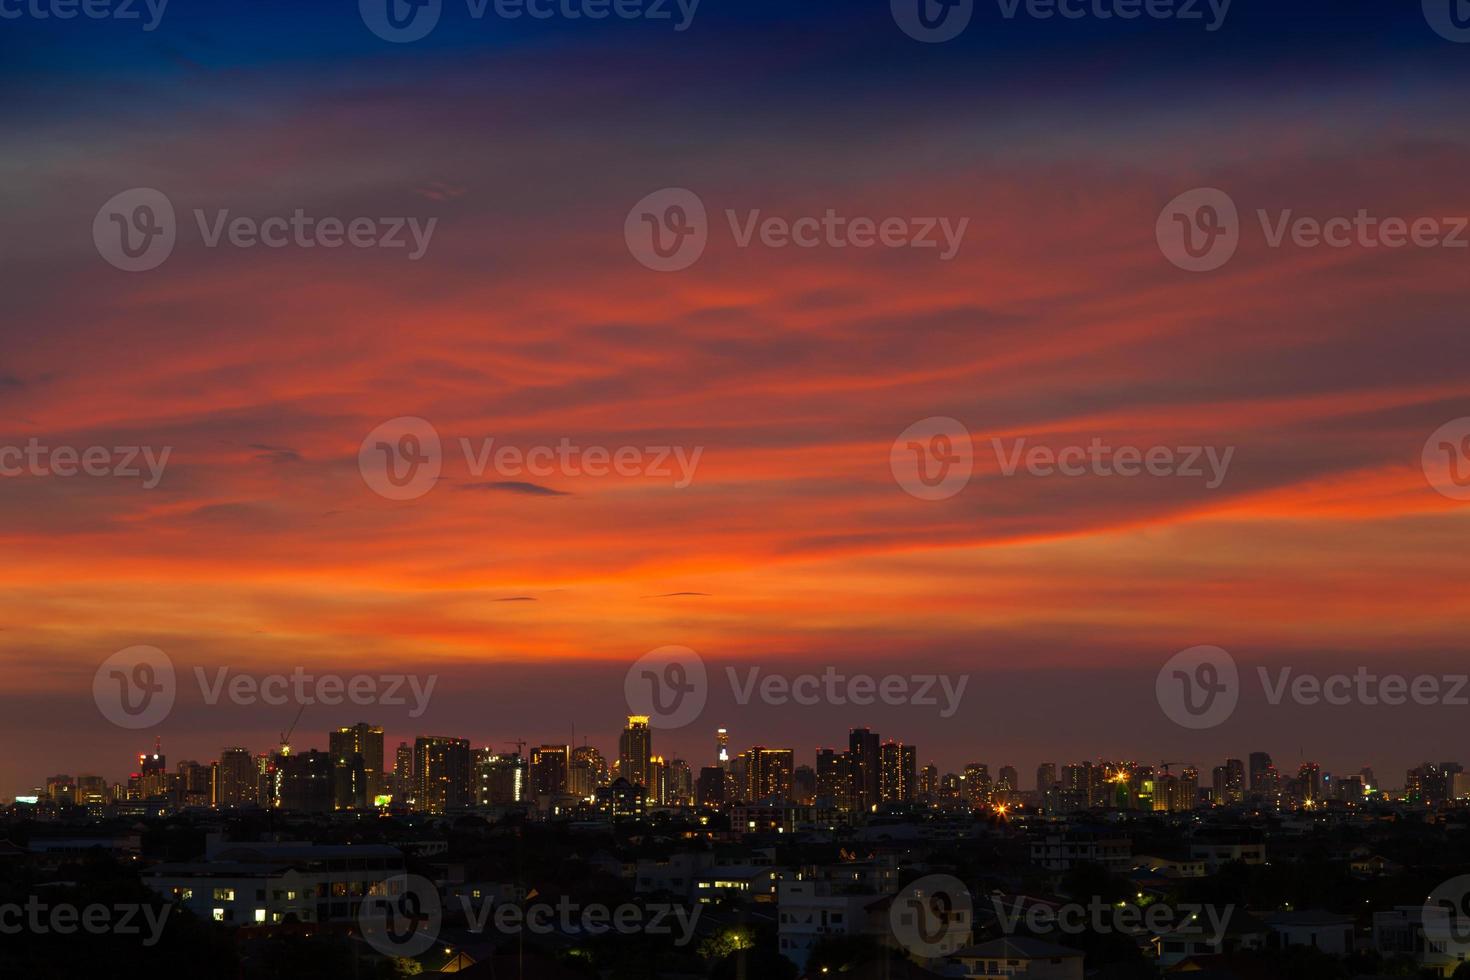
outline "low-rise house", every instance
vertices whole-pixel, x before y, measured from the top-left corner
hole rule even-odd
[[[1282,946],[1306,946],[1334,955],[1344,956],[1354,952],[1354,939],[1355,919],[1317,909],[1277,913],[1267,916],[1264,921],[1274,934],[1278,936]]]
[[[962,948],[948,958],[963,968],[962,976],[968,978],[1024,977],[1028,980],[1082,980],[1084,954],[1078,950],[1045,941],[1023,937],[1011,937]]]

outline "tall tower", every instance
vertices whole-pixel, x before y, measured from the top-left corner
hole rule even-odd
[[[652,757],[652,739],[648,716],[629,716],[627,725],[620,738],[619,751],[621,775],[631,784],[652,791],[650,764]]]
[[[729,741],[728,730],[724,728],[719,728],[716,733],[716,761],[718,766],[728,772],[730,766]]]
[[[879,735],[865,728],[850,729],[849,742],[849,752],[853,783],[853,796],[857,808],[863,812],[868,812],[880,801],[880,748]]]

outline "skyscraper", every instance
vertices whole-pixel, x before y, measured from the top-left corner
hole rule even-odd
[[[716,764],[722,768],[728,771],[730,765],[729,738],[728,730],[724,728],[719,728],[716,733]]]
[[[620,738],[619,748],[620,774],[634,786],[641,786],[650,791],[648,796],[653,797],[649,767],[653,752],[651,730],[648,716],[629,716],[626,727]]]
[[[1275,795],[1279,789],[1279,780],[1270,754],[1266,752],[1252,752],[1249,757],[1250,777],[1250,790],[1253,795],[1269,798]]]
[[[790,799],[794,767],[794,752],[789,749],[778,749],[755,746],[747,754],[747,773],[748,787],[744,799],[753,802],[773,797],[783,800]]]
[[[234,747],[223,750],[218,766],[215,793],[215,806],[222,808],[258,803],[258,784],[255,761],[250,751],[242,747]]]
[[[881,799],[880,786],[880,744],[879,735],[865,728],[850,729],[849,742],[849,756],[852,779],[852,796],[855,807],[864,812],[870,811]]]
[[[334,807],[334,768],[332,755],[314,749],[303,753],[277,755],[280,786],[280,805],[282,809],[304,813],[329,813]]]
[[[1057,767],[1055,763],[1043,763],[1037,768],[1036,783],[1036,790],[1042,794],[1051,789],[1057,782]]]
[[[474,754],[475,803],[479,806],[492,806],[516,803],[524,800],[528,792],[525,762],[518,753],[501,755],[487,748],[478,750]]]
[[[568,793],[568,782],[570,766],[570,748],[565,745],[543,745],[531,749],[529,760],[529,773],[532,792],[537,795],[554,796]]]
[[[334,779],[334,805],[336,809],[365,808],[372,805],[378,795],[384,793],[383,768],[384,745],[382,728],[363,723],[329,732],[329,752],[337,769]]]
[[[415,809],[420,812],[443,813],[469,806],[472,799],[471,786],[471,754],[469,740],[439,736],[419,736],[415,742],[413,767],[417,785],[416,790]]]

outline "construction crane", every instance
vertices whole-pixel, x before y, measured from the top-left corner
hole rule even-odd
[[[305,701],[300,706],[296,715],[289,728],[280,734],[280,742],[281,750],[280,754],[284,757],[290,755],[290,737],[298,723],[305,708]]]

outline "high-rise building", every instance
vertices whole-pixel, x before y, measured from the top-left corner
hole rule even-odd
[[[276,757],[279,770],[280,808],[303,813],[328,813],[334,809],[334,771],[333,756],[314,749],[303,753],[281,754]]]
[[[716,731],[716,764],[727,771],[730,767],[729,736],[728,729],[721,728]]]
[[[694,791],[692,770],[686,760],[676,758],[668,761],[665,771],[666,795],[665,801],[668,805],[687,806],[694,802]]]
[[[570,763],[570,748],[565,745],[543,745],[531,749],[529,760],[529,773],[532,793],[538,796],[554,796],[567,794]]]
[[[214,796],[214,803],[218,808],[236,807],[258,803],[258,778],[256,764],[250,751],[242,746],[224,749],[219,760]]]
[[[414,807],[418,812],[443,813],[468,807],[473,799],[471,788],[471,754],[469,740],[440,736],[419,736],[415,742],[413,768],[417,785]]]
[[[851,769],[849,753],[829,748],[817,749],[816,766],[816,797],[841,811],[850,812],[855,806],[854,788],[855,780]]]
[[[642,786],[649,791],[649,797],[653,797],[649,767],[652,756],[652,735],[648,716],[628,716],[627,725],[620,738],[619,749],[620,775],[635,786]]]
[[[160,740],[156,738],[152,753],[139,753],[139,770],[137,774],[136,789],[139,798],[144,799],[163,797],[167,792],[167,774],[166,759],[162,752]]]
[[[999,804],[1008,804],[1016,793],[1020,791],[1020,774],[1013,765],[1001,765],[1000,775],[995,782],[995,801]]]
[[[1279,791],[1279,780],[1270,754],[1262,751],[1249,753],[1250,792],[1255,796],[1266,798],[1272,797]]]
[[[415,797],[417,784],[413,774],[413,747],[406,742],[400,742],[395,754],[392,791],[396,802],[403,803],[411,801]]]
[[[1318,764],[1311,762],[1305,762],[1299,767],[1298,776],[1301,801],[1306,802],[1314,802],[1323,799],[1322,771]]]
[[[517,803],[525,800],[528,791],[525,762],[518,753],[498,754],[487,748],[474,751],[474,764],[475,802],[477,806],[493,806]]]
[[[338,776],[334,796],[334,804],[337,809],[362,808],[373,805],[377,797],[387,792],[384,776],[384,741],[382,728],[362,723],[329,732],[329,751],[334,760],[334,764],[345,772]]]
[[[879,793],[881,802],[912,802],[916,796],[917,768],[917,758],[916,747],[889,740],[880,745],[880,780]]]
[[[973,763],[966,766],[963,776],[963,792],[965,804],[974,810],[987,806],[992,802],[993,788],[988,766],[984,764]]]
[[[697,805],[718,808],[726,802],[725,787],[727,776],[726,770],[721,766],[701,767],[696,788]]]
[[[568,793],[588,800],[594,796],[596,788],[607,783],[607,767],[604,758],[596,748],[586,745],[572,749],[568,775]]]
[[[1056,763],[1044,763],[1038,766],[1036,777],[1036,790],[1043,794],[1058,783]]]
[[[329,751],[336,769],[334,777],[334,809],[364,809],[374,804],[377,796],[383,794],[383,731],[381,727],[360,723],[329,732]]]
[[[931,762],[923,767],[919,776],[919,793],[920,799],[926,802],[933,802],[938,799],[939,791],[939,772],[935,764]]]
[[[880,781],[880,742],[879,735],[865,728],[850,729],[849,740],[849,762],[852,779],[852,795],[855,808],[865,813],[870,811],[881,800]]]
[[[790,799],[794,766],[794,752],[789,749],[778,749],[755,746],[746,753],[748,786],[744,799],[754,802],[774,797],[781,800]]]

